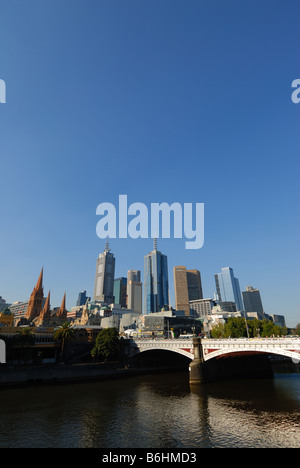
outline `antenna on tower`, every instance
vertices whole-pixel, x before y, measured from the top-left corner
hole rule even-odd
[[[154,238],[153,245],[155,252],[157,249],[157,238]]]
[[[107,236],[105,248],[105,252],[109,252],[110,251],[109,246],[109,239]]]

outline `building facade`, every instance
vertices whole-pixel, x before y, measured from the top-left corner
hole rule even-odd
[[[207,298],[209,299],[203,299],[193,300],[189,302],[190,309],[191,315],[193,315],[199,318],[203,318],[208,316],[211,315],[213,307],[217,304],[216,303],[213,299]]]
[[[237,309],[243,311],[244,307],[243,303],[238,279],[234,277],[233,269],[229,267],[221,268],[221,273],[217,273],[215,276],[216,289],[217,293],[217,300],[220,302],[235,302]]]
[[[192,270],[187,270],[187,281],[188,289],[189,301],[194,300],[203,299],[202,285],[200,273],[198,270],[194,269]]]
[[[96,266],[96,270],[94,292],[94,301],[101,301],[105,302],[109,304],[114,302],[114,285],[115,263],[115,259],[113,254],[111,253],[107,242],[104,252],[100,254],[97,259]]]
[[[190,306],[189,301],[199,300],[203,298],[202,287],[200,273],[198,270],[186,270],[186,266],[175,266],[173,269],[174,277],[174,281],[175,303],[176,310],[184,310],[186,315],[190,315]]]
[[[86,301],[91,299],[89,298],[91,297],[87,297],[86,292],[85,290],[79,293],[78,298],[76,304],[77,307],[85,305]]]
[[[114,298],[114,303],[119,305],[124,308],[128,307],[127,306],[127,278],[123,277],[114,280],[114,294],[113,292]]]
[[[131,309],[140,314],[142,314],[142,291],[141,272],[138,270],[129,270],[127,274],[127,308]]]
[[[243,301],[245,310],[247,312],[257,312],[259,316],[263,317],[264,313],[263,307],[261,299],[260,292],[258,289],[255,289],[251,286],[247,286],[245,291],[242,292]]]
[[[154,247],[152,251],[144,257],[144,314],[147,315],[150,313],[161,311],[162,308],[169,307],[169,295],[168,272],[167,256],[158,251],[156,239],[154,239]]]

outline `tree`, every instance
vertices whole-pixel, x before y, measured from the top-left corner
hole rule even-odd
[[[296,335],[300,336],[300,323],[298,324],[297,324],[294,331]]]
[[[245,319],[241,317],[230,317],[226,323],[225,326],[225,336],[227,337],[236,338],[243,337],[247,337],[247,331],[245,321]]]
[[[91,352],[91,354],[96,356],[101,359],[104,359],[106,362],[119,357],[120,350],[121,348],[121,344],[118,331],[116,328],[107,328],[101,330],[97,336],[94,347]]]
[[[19,361],[23,360],[25,363],[32,358],[32,347],[34,346],[35,342],[35,336],[32,331],[30,327],[23,327],[19,330],[18,330],[13,340],[13,345],[19,348],[20,348]]]
[[[223,324],[222,323],[218,323],[213,326],[210,332],[211,337],[214,338],[223,338],[225,333],[225,329]]]
[[[66,341],[68,341],[75,338],[75,331],[70,323],[66,321],[54,331],[53,339],[62,343],[61,348],[61,358],[63,358],[64,354],[64,349]]]

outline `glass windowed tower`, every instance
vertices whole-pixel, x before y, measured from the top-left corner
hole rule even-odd
[[[149,254],[144,257],[144,314],[147,315],[153,312],[159,312],[163,308],[169,308],[169,295],[168,272],[167,256],[157,250],[157,242],[154,238],[154,248]]]

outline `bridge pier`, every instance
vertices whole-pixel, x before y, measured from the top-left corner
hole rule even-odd
[[[204,361],[201,341],[202,340],[198,337],[193,338],[194,360],[190,363],[189,374],[189,383],[193,385],[196,384],[200,384],[206,381],[206,370],[205,361]]]

